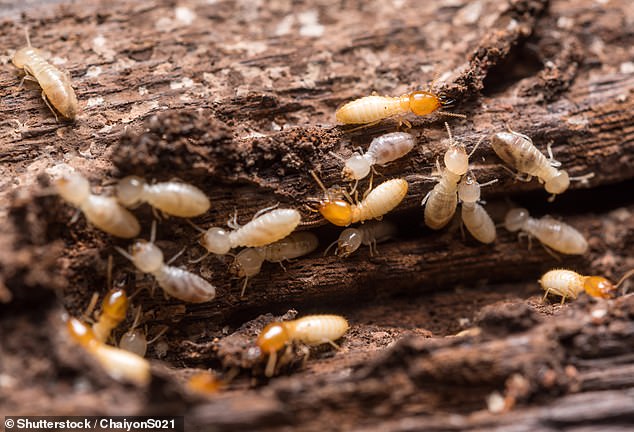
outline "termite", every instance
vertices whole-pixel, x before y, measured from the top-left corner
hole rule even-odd
[[[147,351],[147,346],[157,340],[168,330],[167,326],[163,327],[157,334],[155,337],[148,341],[146,336],[146,332],[138,328],[141,315],[141,307],[139,306],[133,323],[130,329],[122,335],[119,341],[119,346],[120,348],[138,355],[144,358]]]
[[[391,117],[399,117],[399,121],[411,127],[408,121],[401,118],[410,112],[418,116],[428,115],[436,111],[442,114],[464,118],[464,115],[438,111],[440,108],[452,106],[456,102],[443,93],[437,94],[430,91],[415,91],[398,97],[373,95],[364,97],[348,102],[336,110],[336,121],[345,124],[374,124]]]
[[[65,175],[55,182],[55,186],[57,191],[62,198],[83,212],[87,220],[98,228],[117,237],[128,238],[136,237],[140,232],[140,226],[138,221],[135,216],[119,204],[115,198],[96,195],[92,194],[88,180],[78,173],[73,172]]]
[[[25,28],[27,47],[22,48],[15,53],[12,59],[13,65],[19,69],[23,69],[26,75],[23,79],[30,79],[38,82],[42,89],[42,98],[53,113],[57,120],[57,115],[56,110],[64,117],[70,120],[74,120],[78,110],[78,103],[77,98],[71,84],[69,73],[64,73],[54,66],[45,60],[45,56],[43,51],[32,47],[28,33]]]
[[[292,342],[300,342],[312,346],[328,343],[338,348],[334,342],[343,336],[350,327],[346,319],[337,315],[309,315],[299,319],[290,321],[270,323],[263,329],[256,340],[256,344],[264,354],[268,354],[269,358],[266,366],[265,373],[266,377],[271,377],[274,373],[277,360],[277,352]]]
[[[288,260],[300,257],[308,254],[314,251],[318,246],[318,239],[314,234],[307,232],[297,232],[291,234],[283,239],[263,247],[255,248],[246,248],[236,255],[235,259],[231,267],[230,272],[240,277],[245,277],[242,288],[241,297],[243,297],[246,289],[249,278],[258,274],[264,261],[282,264],[283,260]]]
[[[469,170],[469,158],[480,144],[481,139],[476,145],[470,154],[467,154],[464,145],[454,141],[449,125],[445,123],[446,128],[449,136],[449,147],[444,155],[445,170],[442,170],[438,167],[441,176],[438,182],[435,186],[424,198],[421,204],[425,206],[424,213],[424,220],[426,225],[431,228],[437,230],[443,228],[451,219],[454,215],[457,207],[457,192],[458,184],[461,178]]]
[[[150,380],[150,366],[148,361],[137,355],[121,349],[107,345],[98,339],[91,327],[75,318],[69,318],[67,322],[67,329],[71,338],[81,346],[98,361],[105,370],[113,379],[132,382],[138,385],[147,385]]]
[[[462,179],[458,185],[458,197],[461,202],[461,215],[463,223],[467,229],[475,239],[485,244],[492,243],[496,237],[496,230],[495,225],[488,213],[479,202],[481,194],[480,188],[484,186],[496,181],[497,179],[482,185],[478,183],[476,177],[471,173],[467,173]]]
[[[393,238],[396,233],[396,226],[390,222],[386,221],[372,221],[355,228],[348,228],[341,232],[339,238],[328,247],[324,253],[324,256],[333,245],[337,245],[335,252],[336,255],[342,258],[347,258],[359,248],[362,244],[369,246],[371,256],[378,252],[377,244]]]
[[[366,221],[372,219],[380,219],[400,204],[407,193],[408,188],[408,184],[406,180],[400,178],[388,180],[371,190],[364,199],[356,204],[352,204],[341,197],[345,194],[341,190],[334,188],[326,189],[322,182],[312,170],[311,174],[324,193],[323,198],[319,199],[318,210],[324,218],[333,224],[339,226],[347,226],[353,223]]]
[[[531,138],[523,134],[513,131],[509,128],[508,132],[501,132],[494,134],[491,140],[491,145],[498,156],[505,162],[520,172],[528,175],[526,181],[530,181],[533,176],[537,177],[541,183],[544,183],[545,190],[551,194],[550,201],[552,201],[556,195],[564,192],[568,189],[571,180],[576,180],[585,181],[594,176],[594,172],[583,176],[570,178],[568,174],[565,170],[559,170],[561,163],[554,159],[550,145],[548,145],[549,158],[547,159],[535,146]]]
[[[132,246],[129,253],[117,246],[114,248],[120,253],[131,261],[139,271],[153,275],[159,285],[165,292],[173,297],[187,302],[198,303],[210,301],[215,297],[216,288],[204,279],[184,269],[165,264],[163,253],[154,243],[156,232],[156,223],[153,221],[151,238],[149,242],[144,240],[137,240]]]
[[[344,159],[337,155],[334,155],[344,161],[345,166],[342,171],[342,176],[347,179],[352,180],[360,180],[366,177],[370,172],[374,165],[378,165],[383,166],[402,157],[411,151],[415,144],[415,139],[411,134],[402,132],[395,132],[382,135],[373,139],[367,151],[363,155],[358,152],[354,152],[348,159]]]
[[[539,281],[540,284],[545,291],[544,300],[550,293],[562,297],[561,302],[563,304],[566,298],[576,299],[579,294],[584,291],[589,295],[593,297],[608,299],[615,297],[617,291],[620,286],[625,280],[634,275],[634,270],[627,271],[616,285],[604,277],[600,276],[584,276],[571,270],[559,269],[555,269],[544,274]]]
[[[153,184],[149,184],[142,178],[135,176],[129,176],[120,180],[117,186],[117,198],[120,203],[127,207],[132,207],[142,202],[146,202],[155,208],[166,214],[185,218],[198,216],[204,214],[210,207],[210,202],[206,195],[199,189],[189,184],[185,183],[172,181]]]
[[[301,214],[295,209],[273,209],[269,207],[256,213],[251,221],[243,226],[238,225],[235,217],[227,222],[232,231],[228,231],[219,227],[214,227],[204,230],[197,227],[203,234],[199,243],[209,252],[195,261],[201,260],[209,254],[224,255],[228,254],[232,248],[241,247],[262,247],[284,238],[290,234],[299,224],[301,220]]]
[[[588,248],[588,243],[582,234],[572,227],[549,216],[545,216],[539,219],[531,218],[527,209],[521,208],[510,209],[505,218],[505,226],[508,231],[514,232],[521,230],[527,234],[536,238],[544,245],[552,249],[565,254],[584,254]]]

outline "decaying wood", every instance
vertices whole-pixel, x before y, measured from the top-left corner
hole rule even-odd
[[[631,8],[625,0],[599,6],[594,1],[544,0],[411,2],[269,3],[256,8],[248,2],[142,3],[120,0],[107,10],[96,1],[26,10],[20,19],[12,8],[0,26],[7,47],[24,46],[22,27],[28,25],[33,45],[50,50],[57,65],[70,71],[82,108],[76,123],[57,123],[33,86],[18,90],[19,74],[7,64],[0,73],[0,216],[8,221],[0,226],[0,303],[0,399],[11,412],[112,413],[109,402],[120,401],[116,414],[181,413],[191,427],[252,430],[280,428],[382,430],[579,430],[599,422],[605,430],[626,430],[634,418],[632,386],[633,296],[597,303],[584,298],[562,309],[537,302],[539,274],[557,265],[615,278],[634,265],[630,251],[634,244],[632,189],[634,143]],[[112,180],[132,173],[160,181],[176,177],[205,189],[214,203],[210,212],[194,222],[202,226],[223,225],[236,209],[241,223],[272,203],[299,208],[323,245],[316,253],[281,267],[268,264],[250,281],[246,298],[240,299],[240,281],[228,277],[227,259],[208,258],[198,265],[186,262],[202,254],[194,229],[179,219],[160,222],[157,241],[168,257],[188,245],[180,264],[212,281],[218,288],[216,301],[191,306],[144,291],[135,297],[151,334],[164,324],[170,327],[160,347],[149,348],[155,361],[153,387],[147,391],[114,383],[64,336],[61,314],[81,314],[93,292],[105,292],[107,255],[115,254],[115,281],[132,291],[151,284],[112,249],[128,245],[88,226],[83,217],[70,225],[74,210],[47,192],[50,179],[64,162],[88,175],[98,193],[112,193]],[[346,260],[320,254],[340,233],[304,206],[321,192],[308,173],[315,169],[327,185],[342,184],[340,162],[328,153],[346,156],[381,133],[394,130],[394,121],[355,131],[334,124],[334,109],[345,101],[373,93],[396,95],[425,87],[437,77],[438,87],[460,102],[454,111],[467,115],[467,120],[443,117],[410,118],[418,144],[407,157],[381,169],[374,182],[403,175],[411,186],[407,198],[389,218],[400,226],[398,237],[379,246],[380,255],[371,257],[365,247]],[[448,230],[433,232],[423,227],[420,201],[435,183],[428,176],[446,148],[444,121],[450,122],[455,137],[471,148],[480,138],[509,127],[531,136],[542,151],[550,141],[556,157],[572,176],[595,173],[588,183],[578,183],[549,205],[541,184],[514,182],[485,140],[471,160],[479,181],[500,180],[482,191],[496,223],[512,203],[528,207],[533,215],[554,214],[575,226],[589,238],[590,253],[556,261],[534,241],[531,248],[501,229],[496,243],[486,247],[461,236],[457,219]],[[342,312],[353,324],[339,352],[315,350],[305,365],[300,350],[290,350],[280,373],[291,375],[268,382],[261,377],[263,359],[252,349],[255,336],[264,325],[294,307],[298,312]],[[182,387],[194,366],[239,374],[223,393],[209,399],[190,394]],[[147,238],[153,213],[144,205],[136,210]],[[499,415],[487,411],[487,399],[494,393],[505,403]],[[474,325],[482,329],[467,336],[447,337]],[[8,64],[11,50],[0,61]]]

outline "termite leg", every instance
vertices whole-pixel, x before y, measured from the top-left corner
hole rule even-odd
[[[432,191],[429,191],[425,196],[422,201],[421,204],[421,206],[424,206],[428,199],[431,194]]]
[[[253,216],[252,220],[256,219],[256,218],[265,213],[278,207],[280,203],[276,203],[276,204],[260,210]]]
[[[248,282],[248,277],[249,276],[245,277],[242,288],[240,296],[240,298],[244,298],[244,294],[245,294]]]
[[[82,321],[87,322],[92,322],[93,320],[92,315],[96,306],[99,296],[97,292],[94,292],[88,305],[86,309],[82,315]]]
[[[557,168],[561,167],[562,163],[561,162],[554,159],[554,153],[553,155],[552,147],[553,141],[549,141],[547,145],[547,150],[549,157],[549,164],[553,167]]]
[[[170,265],[171,264],[179,257],[184,253],[187,248],[186,246],[185,246],[171,258],[166,262],[166,265]]]
[[[275,372],[275,368],[277,360],[277,352],[273,351],[273,352],[269,353],[269,356],[265,370],[265,375],[269,378],[273,376]]]
[[[234,214],[227,222],[227,226],[233,230],[236,230],[240,228],[242,226],[238,224],[237,217],[238,215],[237,210],[238,209],[234,208]]]
[[[338,351],[341,350],[341,347],[333,341],[328,339],[325,339],[321,342],[323,343],[327,343],[329,344]]]
[[[53,108],[50,104],[48,100],[44,91],[42,91],[41,95],[46,104],[51,111],[54,115],[56,119],[57,122],[59,122],[59,118],[58,118],[57,114]]]
[[[369,123],[358,126],[351,129],[346,130],[343,132],[350,133],[355,132],[362,129],[371,127],[376,125],[380,123],[383,119],[380,119]]]
[[[189,260],[190,265],[191,264],[195,264],[198,263],[202,261],[206,258],[211,254],[210,252],[206,252],[200,257],[193,260]]]
[[[542,243],[540,241],[541,246],[545,249],[545,251],[559,262],[563,261],[562,260],[560,256],[554,251],[553,250]],[[530,237],[529,238],[530,240]]]

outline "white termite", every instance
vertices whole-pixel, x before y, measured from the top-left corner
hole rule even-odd
[[[24,79],[29,79],[38,82],[42,89],[42,98],[57,119],[57,111],[64,117],[70,120],[74,120],[78,110],[78,103],[76,95],[72,87],[69,74],[63,72],[45,60],[45,55],[43,51],[32,47],[29,38],[28,33],[25,28],[27,44],[27,47],[22,48],[15,53],[12,59],[14,66],[25,71],[25,75]]]
[[[509,128],[508,132],[501,132],[494,134],[491,140],[491,145],[493,149],[500,158],[519,172],[529,175],[526,181],[530,181],[533,176],[537,177],[544,185],[546,191],[552,195],[550,199],[552,201],[556,195],[564,192],[568,189],[571,180],[576,180],[585,181],[595,175],[592,173],[578,177],[570,178],[568,174],[565,170],[559,170],[561,163],[554,159],[550,145],[548,145],[549,158],[546,158],[535,146],[531,138],[523,134],[513,131]],[[518,175],[517,179],[521,179]]]
[[[128,238],[136,237],[140,232],[140,226],[138,221],[135,216],[119,204],[115,198],[96,195],[92,194],[88,180],[78,173],[72,172],[65,175],[55,181],[55,187],[60,196],[65,200],[82,211],[88,221],[98,228],[117,237]]]
[[[497,181],[497,179],[482,185],[478,183],[476,177],[471,173],[467,173],[462,179],[458,185],[458,197],[461,202],[461,215],[463,223],[467,229],[475,239],[485,244],[492,243],[496,237],[496,230],[495,225],[488,213],[480,203],[481,187]]]
[[[120,253],[131,261],[141,272],[151,274],[156,280],[158,284],[165,292],[173,297],[187,302],[198,303],[209,301],[215,298],[216,288],[204,279],[184,269],[165,264],[162,251],[154,244],[156,223],[154,222],[152,226],[152,235],[150,241],[138,240],[132,245],[129,253],[119,247],[115,247]]]
[[[542,244],[556,251],[566,254],[584,254],[588,248],[588,243],[581,233],[569,225],[553,218],[547,215],[539,219],[531,218],[527,209],[521,208],[510,209],[505,218],[505,226],[508,231],[515,232],[520,230],[531,236],[536,237]]]
[[[230,270],[232,274],[245,278],[241,294],[243,298],[249,278],[258,274],[264,261],[279,263],[306,255],[314,251],[318,246],[319,242],[317,237],[313,234],[309,232],[295,232],[281,240],[265,246],[256,248],[245,248],[237,254]]]
[[[424,216],[425,224],[429,227],[436,230],[443,228],[451,219],[454,215],[457,207],[457,192],[458,184],[461,178],[469,169],[469,156],[466,152],[464,145],[458,143],[454,141],[448,123],[445,124],[449,137],[449,147],[444,156],[445,169],[443,170],[438,166],[440,173],[440,179],[433,189],[424,197],[422,203],[425,207],[424,212]],[[480,140],[471,152],[472,155],[480,143]]]
[[[348,159],[343,159],[345,165],[342,172],[342,176],[350,180],[360,180],[366,177],[370,172],[374,165],[378,165],[383,166],[404,156],[412,150],[415,144],[415,139],[411,134],[402,132],[395,132],[382,135],[372,140],[368,149],[365,153],[354,152]],[[341,156],[335,155],[339,158]]]
[[[120,203],[127,207],[132,207],[142,202],[146,202],[166,214],[185,218],[199,216],[205,213],[210,207],[210,202],[206,195],[199,189],[187,183],[172,181],[149,184],[142,178],[135,176],[129,176],[120,180],[117,186],[117,198]]]
[[[353,253],[362,245],[369,246],[370,251],[370,255],[378,254],[377,244],[388,240],[392,238],[396,235],[397,230],[395,225],[388,221],[372,221],[354,228],[348,228],[342,231],[338,239],[329,246],[324,253],[324,256],[333,245],[338,245],[334,253],[341,258],[347,258]]]
[[[201,230],[203,234],[199,243],[211,254],[222,255],[228,254],[232,248],[241,247],[262,247],[282,239],[289,235],[299,224],[301,220],[301,214],[295,209],[273,209],[269,207],[258,212],[251,221],[243,226],[238,225],[235,219],[228,221],[228,226],[234,231],[228,231],[219,227],[213,227],[206,230]]]

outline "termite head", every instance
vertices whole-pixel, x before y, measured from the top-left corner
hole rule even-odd
[[[153,243],[142,240],[137,240],[132,246],[130,250],[133,263],[141,271],[145,273],[152,273],[158,271],[164,263],[164,257],[162,251]]]
[[[444,162],[447,169],[452,172],[458,175],[464,175],[468,171],[469,165],[469,158],[465,150],[464,146],[453,144],[450,147],[446,152],[444,156]]]
[[[247,248],[241,251],[236,256],[234,261],[231,265],[229,271],[233,275],[239,277],[251,277],[257,275],[260,271],[263,261],[262,253],[256,248]]]
[[[509,231],[513,232],[517,231],[522,228],[530,216],[528,210],[521,208],[510,209],[505,218],[505,228]]]
[[[124,333],[121,337],[119,343],[119,347],[124,350],[131,352],[140,356],[144,358],[147,351],[147,344],[148,346],[147,338],[145,334],[142,330],[138,329],[131,329]]]
[[[28,46],[23,48],[22,48],[15,53],[12,59],[14,66],[21,69],[24,68],[25,64],[28,64],[30,60],[33,56],[46,57],[46,53],[39,49]]]
[[[77,173],[68,173],[55,181],[55,186],[60,196],[65,200],[76,206],[80,206],[90,195],[90,185],[87,179]]]
[[[226,255],[231,249],[231,240],[227,231],[219,227],[212,227],[207,230],[200,239],[200,243],[208,252],[219,255]]]
[[[106,295],[102,304],[102,313],[115,321],[120,322],[124,320],[127,314],[128,304],[128,298],[126,292],[121,289],[111,289]]]
[[[602,298],[607,299],[614,298],[616,294],[617,287],[613,284],[607,279],[603,277],[597,276],[590,276],[585,278],[584,285],[584,289],[587,294],[594,297]]]
[[[311,174],[323,192],[323,196],[321,199],[317,199],[318,203],[318,210],[325,219],[337,226],[347,226],[351,224],[353,215],[352,206],[342,198],[343,194],[340,188],[335,186],[327,189],[313,170]]]
[[[568,175],[566,171],[560,169],[556,175],[549,179],[545,183],[545,189],[548,193],[555,194],[560,194],[566,191],[570,184],[570,180]]]
[[[341,233],[338,240],[337,244],[337,248],[335,252],[336,255],[342,258],[346,258],[356,251],[362,244],[362,236],[358,229],[354,228],[348,228]]]
[[[259,335],[256,341],[256,344],[264,354],[268,354],[275,353],[281,349],[290,341],[290,337],[283,322],[275,322],[267,325]]]
[[[416,115],[420,116],[427,115],[437,110],[443,106],[440,98],[436,95],[430,92],[424,91],[416,91],[409,94],[409,106],[411,111]]]
[[[66,323],[69,334],[73,340],[79,344],[84,347],[89,347],[93,345],[98,343],[95,335],[91,327],[83,323],[75,318],[69,318]]]
[[[117,199],[123,206],[130,207],[140,202],[143,194],[146,182],[142,178],[135,176],[127,176],[119,181],[116,192]]]
[[[481,193],[481,189],[480,185],[474,175],[469,173],[463,177],[458,186],[458,195],[461,201],[469,203],[475,203],[480,200]]]
[[[362,155],[355,151],[350,158],[346,160],[345,165],[342,172],[343,177],[350,180],[356,180],[365,178],[370,172],[371,166],[366,159]]]

